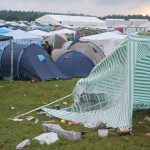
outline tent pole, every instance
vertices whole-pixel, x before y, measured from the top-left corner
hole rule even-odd
[[[21,117],[33,112],[41,109],[55,103],[67,98],[71,96],[73,94],[70,94],[66,96],[52,102],[43,106],[37,108],[27,112],[23,114],[19,115],[13,118],[16,118]]]
[[[13,80],[13,40],[10,40],[11,48],[11,68],[10,81],[11,83]]]

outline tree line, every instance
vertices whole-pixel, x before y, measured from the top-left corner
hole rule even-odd
[[[52,12],[41,12],[37,11],[39,12],[31,11],[20,11],[4,10],[0,10],[0,20],[14,21],[14,20],[18,21],[22,20],[29,21],[33,21],[38,18],[46,14],[50,14],[63,15],[69,15],[78,16],[76,15],[83,16],[89,16],[91,15],[80,14],[82,13],[78,14],[72,13],[67,14],[69,13],[64,14]],[[132,19],[146,19],[150,20],[150,16],[146,15],[147,16],[139,15],[126,15],[128,16],[122,15],[108,15],[106,16],[102,16],[104,17],[95,16],[98,17],[100,19],[104,20],[108,18],[117,19],[123,19],[127,20]]]

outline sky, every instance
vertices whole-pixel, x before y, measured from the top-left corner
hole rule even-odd
[[[0,0],[1,2],[0,6],[0,10],[10,10],[29,11],[35,11],[46,12],[65,13],[75,13],[79,14],[82,13],[86,15],[101,16],[114,15],[112,14],[119,15],[139,15],[137,14],[144,15],[149,15],[150,17],[150,0]]]

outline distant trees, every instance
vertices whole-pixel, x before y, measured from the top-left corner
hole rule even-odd
[[[145,16],[138,14],[140,15],[126,15],[128,16],[122,15],[110,15],[102,17],[97,17],[100,19],[105,20],[105,19],[109,18],[112,19],[110,18],[115,19],[123,19],[127,20],[132,19],[146,19],[150,20],[150,16],[147,15]]]
[[[24,20],[29,21],[33,21],[38,18],[46,14],[53,14],[62,15],[61,13],[44,12],[40,12],[28,11],[20,11],[4,10],[0,10],[0,20],[4,20],[11,21],[15,20],[17,21]],[[120,15],[107,15],[109,16],[97,17],[100,19],[105,20],[106,18],[121,19],[126,19],[124,20],[133,19],[146,19],[150,20],[150,16],[146,15],[147,16],[139,15],[126,15],[128,16]],[[86,15],[79,13],[81,14],[70,13],[68,14],[70,15],[77,16],[77,15],[84,16],[89,16],[91,15]],[[68,15],[67,12],[66,14],[63,15],[67,15]]]
[[[17,11],[5,10],[1,10],[0,13],[0,20],[4,20],[11,21],[15,20],[17,21],[24,20],[29,21],[33,21],[39,17],[43,16],[44,15],[48,13],[46,12],[40,12],[26,11],[28,12],[22,11]]]

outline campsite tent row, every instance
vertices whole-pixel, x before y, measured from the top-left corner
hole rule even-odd
[[[47,32],[38,30],[34,30],[32,31],[26,32],[22,30],[19,29],[17,30],[10,31],[4,34],[4,35],[8,36],[12,36],[13,37],[13,41],[16,43],[21,44],[28,44],[35,43],[39,45],[41,45],[44,38],[47,37],[54,37],[55,39],[55,35],[60,35],[64,38],[65,38],[65,34],[72,34],[74,35],[75,33],[76,32],[68,29],[64,29],[57,31],[51,32]],[[4,47],[5,47],[10,43],[6,41],[7,42],[0,42],[0,49],[4,49]],[[54,45],[56,45],[59,43],[56,41],[57,44]],[[55,41],[54,39],[53,44]],[[66,40],[67,42],[67,39]]]
[[[29,79],[27,80],[35,79],[39,81],[55,79],[64,79],[76,77],[84,77],[88,76],[90,72],[93,68],[95,66],[93,62],[87,57],[84,54],[77,51],[67,51],[69,52],[63,54],[55,63],[51,60],[46,52],[42,47],[34,43],[30,45],[20,44],[13,44],[13,79]],[[0,75],[2,79],[6,80],[10,79],[11,75],[11,67],[12,63],[11,58],[11,47],[10,45],[6,47],[1,55],[1,61],[0,68],[1,72]]]
[[[52,52],[52,58],[55,62],[56,66],[65,74],[70,77],[84,77],[88,76],[90,72],[96,64],[97,64],[105,57],[103,52],[100,49],[100,48],[91,42],[78,42],[74,44],[67,49],[66,48],[58,49],[54,49]]]
[[[14,44],[13,47],[14,52],[13,55],[13,79],[29,79],[27,80],[35,79],[41,81],[45,80],[58,79],[67,79],[68,77],[63,74],[55,65],[53,61],[49,58],[48,54],[43,50],[41,46],[38,45],[33,43],[34,44],[29,45],[21,44]],[[10,79],[11,73],[11,47],[9,44],[4,50],[1,56],[1,74],[0,74],[2,78],[3,79],[7,80]]]

